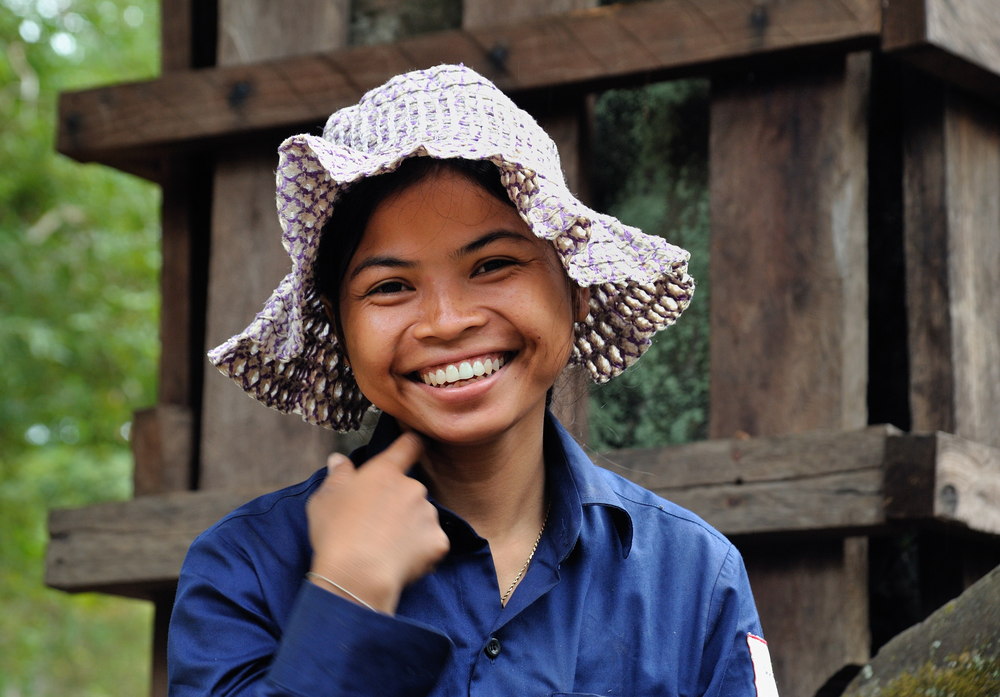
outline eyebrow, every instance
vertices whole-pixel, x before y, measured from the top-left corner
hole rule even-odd
[[[531,242],[524,235],[505,230],[498,230],[485,234],[460,248],[450,255],[454,258],[459,258],[476,252],[499,240],[508,240],[526,242]],[[417,265],[414,262],[386,255],[376,255],[365,258],[352,270],[348,280],[352,280],[366,270],[373,267],[404,268],[412,268]]]
[[[409,268],[415,266],[414,262],[410,262],[391,256],[380,255],[368,257],[358,264],[351,272],[349,276],[349,280],[353,280],[365,270],[372,267]]]
[[[494,242],[501,240],[510,240],[524,242],[530,241],[524,235],[511,231],[501,229],[487,233],[452,253],[452,256],[456,258],[477,252]]]

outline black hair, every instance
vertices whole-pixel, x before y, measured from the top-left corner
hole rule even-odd
[[[415,157],[404,160],[400,166],[392,172],[363,179],[350,186],[336,201],[331,216],[323,226],[313,274],[315,284],[319,293],[326,301],[338,337],[344,338],[339,316],[339,303],[341,288],[350,262],[359,245],[366,227],[376,208],[387,199],[426,178],[446,172],[453,172],[463,176],[497,199],[513,207],[511,200],[500,180],[500,171],[492,162],[460,159],[436,159],[428,157]]]

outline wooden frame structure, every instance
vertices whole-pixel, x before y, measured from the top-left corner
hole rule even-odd
[[[712,325],[710,441],[654,451],[622,451],[604,456],[635,480],[696,511],[742,542],[784,694],[808,696],[845,664],[865,662],[869,653],[868,539],[905,530],[937,529],[971,540],[962,583],[995,563],[1000,522],[1000,237],[1000,21],[990,0],[663,0],[596,7],[591,0],[507,1],[502,20],[487,0],[463,0],[463,27],[374,46],[347,46],[348,1],[268,0],[163,0],[163,73],[158,79],[62,94],[57,148],[78,160],[101,162],[152,179],[164,187],[160,391],[157,405],[137,413],[134,425],[136,499],[51,514],[47,584],[70,591],[96,590],[150,599],[158,605],[153,695],[165,694],[163,644],[177,570],[192,536],[249,496],[302,477],[339,441],[329,434],[258,407],[205,368],[204,351],[240,328],[286,270],[273,222],[273,152],[281,137],[316,126],[331,112],[397,72],[442,62],[464,62],[488,76],[541,118],[560,146],[571,183],[582,189],[581,145],[588,93],[690,75],[711,77],[710,169]],[[567,417],[584,434],[585,414]],[[281,458],[294,443],[298,463]]]

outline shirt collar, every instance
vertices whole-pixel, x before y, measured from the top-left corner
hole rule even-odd
[[[551,413],[547,411],[544,437],[547,480],[550,496],[549,527],[553,532],[560,559],[564,560],[578,543],[583,522],[583,508],[600,507],[606,510],[619,539],[623,557],[629,556],[633,535],[633,527],[631,517],[601,470],[595,466],[575,440]],[[400,435],[401,431],[395,419],[384,412],[379,418],[368,444],[357,449],[349,455],[356,465],[360,465],[386,448]],[[485,543],[465,521],[450,511],[438,505],[442,525],[450,540],[454,551],[470,551],[480,547]]]
[[[633,526],[631,517],[622,504],[621,499],[611,486],[603,471],[594,464],[575,440],[551,413],[547,413],[545,438],[548,479],[554,507],[559,500],[567,503],[563,515],[565,530],[562,534],[574,542],[578,539],[582,524],[582,510],[588,507],[599,507],[606,510],[619,539],[623,558],[629,555],[633,537]],[[570,546],[564,550],[563,558],[572,550]]]

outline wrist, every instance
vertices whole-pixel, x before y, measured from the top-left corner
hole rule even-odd
[[[314,564],[311,570],[306,574],[306,578],[313,584],[347,600],[381,613],[393,615],[398,604],[400,591],[394,592],[383,585],[361,580],[354,574],[339,572],[324,565]]]

